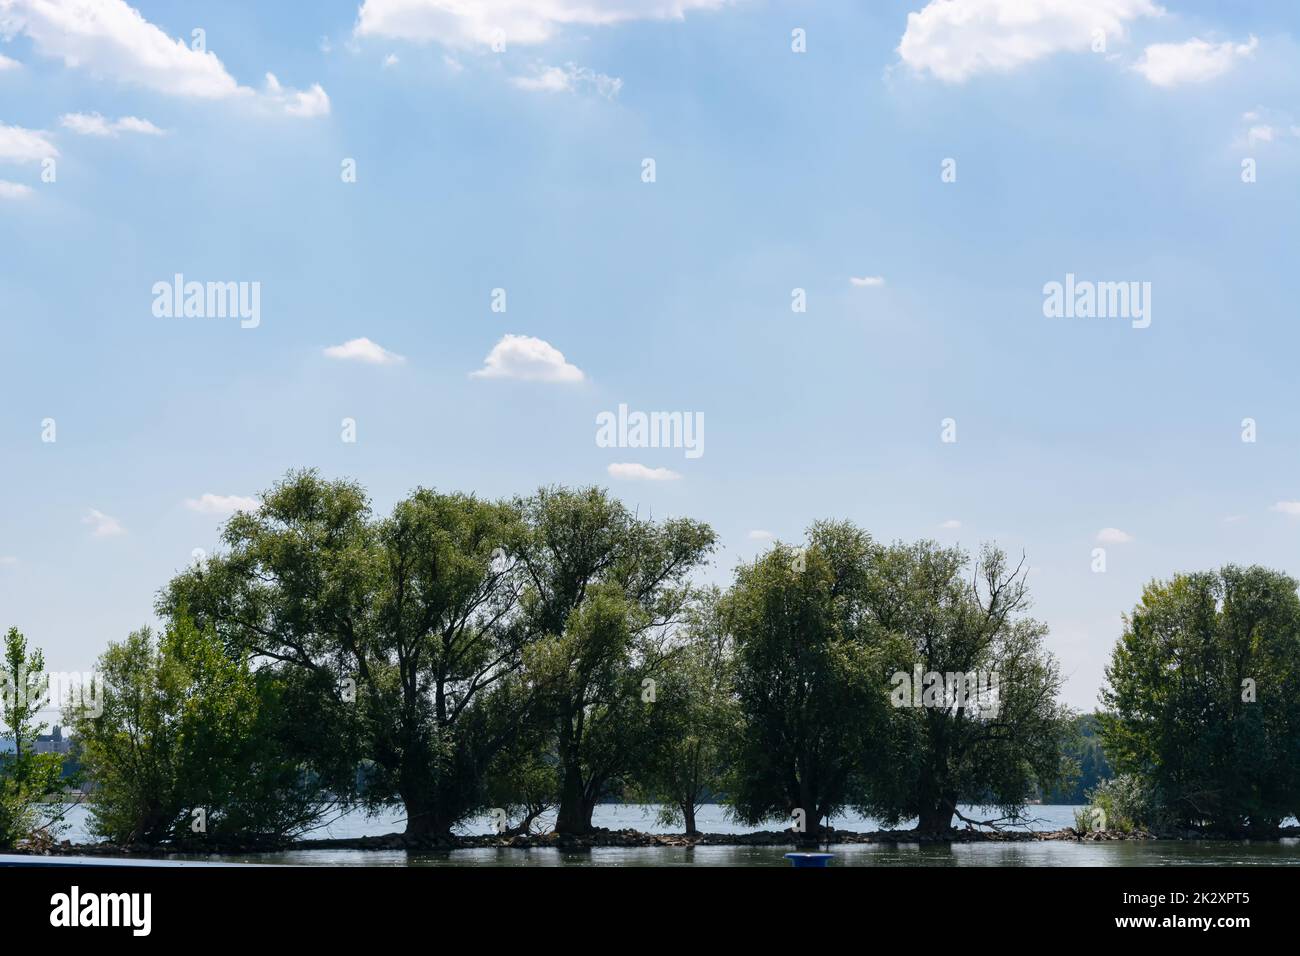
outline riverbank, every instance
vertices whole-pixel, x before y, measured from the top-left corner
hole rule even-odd
[[[1082,833],[1066,828],[1054,831],[1002,831],[955,829],[939,834],[925,834],[912,830],[886,830],[867,832],[837,830],[821,835],[813,841],[791,831],[761,831],[743,834],[727,833],[665,834],[629,830],[597,830],[583,836],[551,833],[506,836],[493,834],[444,837],[413,837],[398,833],[377,836],[296,840],[280,845],[194,843],[186,846],[137,844],[126,846],[102,843],[78,844],[66,841],[18,849],[12,852],[39,855],[109,856],[157,856],[176,853],[194,854],[241,855],[317,850],[380,851],[401,850],[423,852],[474,849],[554,849],[570,851],[600,848],[799,847],[865,844],[928,845],[980,843],[1028,843],[1048,841],[1091,842],[1157,840],[1157,836],[1145,831],[1096,831]],[[1278,836],[1300,836],[1300,826],[1290,832]]]

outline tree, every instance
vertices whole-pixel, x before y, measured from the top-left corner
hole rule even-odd
[[[707,525],[683,518],[656,523],[638,518],[601,489],[544,488],[520,504],[528,531],[518,556],[526,581],[523,604],[528,630],[538,637],[526,653],[527,673],[554,725],[561,793],[555,830],[568,834],[589,833],[594,807],[617,781],[646,763],[665,722],[657,707],[655,685],[671,650],[674,632],[693,595],[686,576],[714,547],[715,535]]]
[[[166,613],[186,604],[200,621],[211,622],[228,646],[246,653],[271,672],[297,671],[308,676],[316,690],[313,715],[329,721],[371,765],[365,800],[373,808],[396,796],[406,808],[408,836],[443,837],[484,803],[483,782],[489,762],[509,742],[532,697],[520,697],[514,714],[485,706],[497,685],[519,670],[527,634],[518,621],[518,570],[508,555],[522,537],[517,510],[508,504],[420,489],[396,505],[388,518],[376,521],[363,490],[353,482],[323,480],[313,471],[292,473],[265,494],[257,511],[236,513],[222,533],[227,551],[173,580],[159,608]],[[339,792],[348,787],[352,770],[336,764],[326,778]]]
[[[650,801],[661,804],[660,822],[666,825],[682,825],[688,835],[697,833],[696,814],[700,807],[724,788],[738,731],[732,671],[734,665],[731,641],[720,621],[720,595],[715,589],[692,611],[683,644],[669,657],[657,688],[657,705],[665,716],[665,727],[642,773],[642,791]]]
[[[1227,566],[1220,571],[1185,574],[1146,586],[1113,651],[1101,698],[1110,712],[1101,715],[1103,741],[1108,756],[1119,772],[1137,775],[1151,791],[1164,822],[1236,833],[1246,830],[1267,832],[1300,807],[1300,620],[1297,582],[1287,575],[1260,567]]]
[[[871,627],[902,642],[891,679],[890,759],[876,766],[859,809],[890,824],[914,816],[922,833],[947,832],[960,803],[999,807],[1005,819],[1018,820],[1035,788],[1054,786],[1069,766],[1062,754],[1070,729],[1070,714],[1055,702],[1062,681],[1055,659],[1042,648],[1047,627],[1022,615],[1030,602],[1022,566],[1010,567],[1002,550],[987,546],[973,564],[965,552],[924,541],[879,549],[872,561],[868,599]]]
[[[65,713],[80,743],[82,764],[95,785],[88,796],[92,831],[117,843],[219,844],[232,839],[244,844],[276,845],[311,825],[321,813],[314,787],[282,753],[277,689],[252,674],[243,660],[231,657],[211,630],[200,631],[186,615],[179,614],[158,639],[148,627],[131,633],[124,642],[111,644],[97,666],[104,683],[101,713],[71,704]]]
[[[13,740],[14,753],[0,753],[0,847],[9,848],[42,825],[41,805],[47,799],[62,792],[61,770],[63,757],[59,754],[39,754],[35,752],[36,738],[47,729],[38,716],[49,703],[43,652],[36,647],[28,651],[26,638],[18,629],[11,627],[3,638],[3,668],[0,672],[0,709],[7,732],[0,739]]]
[[[742,565],[723,602],[723,620],[736,648],[735,684],[741,727],[730,791],[734,814],[746,824],[789,818],[797,810],[804,812],[809,840],[815,838],[818,823],[853,804],[867,772],[884,755],[873,750],[889,723],[885,690],[887,650],[867,632],[866,603],[872,548],[870,536],[848,523],[820,522],[809,529],[807,547],[796,549],[779,543],[751,564]]]

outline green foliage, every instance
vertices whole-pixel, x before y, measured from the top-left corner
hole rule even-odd
[[[7,731],[2,738],[14,741],[14,753],[0,755],[0,848],[10,848],[39,829],[48,828],[58,814],[46,809],[42,802],[62,792],[64,784],[61,776],[62,756],[58,754],[37,754],[34,749],[37,736],[48,728],[37,716],[49,703],[44,671],[45,665],[42,650],[33,648],[29,653],[25,636],[15,628],[9,628],[3,639],[3,666],[0,672],[0,716]]]
[[[110,645],[97,666],[105,684],[101,714],[70,707],[66,715],[79,741],[82,763],[94,783],[88,799],[95,833],[117,843],[219,843],[225,840],[276,843],[311,823],[319,810],[298,769],[282,757],[277,732],[281,728],[280,689],[250,673],[244,660],[230,656],[211,630],[201,631],[185,616],[179,614],[157,642],[148,627],[132,633],[123,643]],[[195,810],[203,810],[205,832],[195,832]]]
[[[807,547],[798,551],[780,543],[752,563],[739,567],[736,582],[722,601],[722,617],[735,645],[735,685],[740,726],[729,789],[734,814],[747,824],[789,819],[795,810],[803,810],[810,835],[819,822],[851,804],[865,777],[885,756],[872,748],[884,739],[889,716],[884,692],[888,649],[869,635],[866,611],[872,549],[870,537],[847,523],[820,523],[809,530]]]
[[[1065,755],[1070,765],[1068,773],[1059,785],[1046,787],[1041,794],[1042,802],[1050,804],[1085,804],[1088,799],[1087,794],[1100,783],[1113,777],[1113,771],[1105,755],[1101,740],[1100,720],[1097,714],[1080,714],[1073,719],[1069,734],[1065,741]]]
[[[1137,776],[1156,794],[1170,823],[1225,832],[1270,831],[1300,804],[1300,647],[1300,608],[1295,579],[1264,568],[1227,566],[1218,573],[1179,574],[1169,581],[1148,584],[1112,654],[1102,698],[1109,711],[1100,717],[1107,756],[1119,771]]]
[[[559,832],[580,833],[590,829],[593,809],[601,798],[621,788],[628,778],[645,770],[658,741],[669,727],[669,709],[658,707],[656,686],[673,651],[674,635],[693,596],[686,576],[710,554],[716,537],[707,525],[681,518],[658,523],[637,518],[603,490],[546,488],[519,504],[527,530],[518,553],[527,580],[521,602],[528,631],[537,636],[525,652],[525,674],[537,691],[538,706],[552,722],[560,776],[560,796],[556,827]]]
[[[1105,829],[1128,833],[1139,828],[1149,828],[1156,824],[1159,812],[1153,792],[1143,780],[1133,774],[1122,774],[1100,783],[1087,794],[1088,807],[1075,812],[1076,829],[1083,830]],[[1101,811],[1101,815],[1096,814],[1097,809]]]

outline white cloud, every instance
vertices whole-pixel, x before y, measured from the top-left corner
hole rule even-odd
[[[574,92],[581,88],[589,88],[608,99],[613,99],[621,89],[623,80],[569,62],[564,68],[540,65],[532,75],[515,77],[510,80],[517,87],[528,91],[545,92]]]
[[[393,53],[389,53],[383,61],[382,66],[385,68],[389,68],[397,65],[400,61],[397,55]]]
[[[21,67],[21,63],[0,53],[0,72],[15,70]]]
[[[885,279],[880,276],[864,276],[862,277],[850,277],[849,281],[853,286],[860,287],[879,287],[885,285]]]
[[[1272,506],[1272,510],[1292,516],[1300,516],[1300,501],[1279,501]]]
[[[1285,111],[1265,108],[1261,106],[1243,114],[1241,120],[1248,126],[1245,132],[1240,138],[1240,145],[1250,148],[1266,143],[1271,143],[1300,138],[1300,126],[1291,114]]]
[[[257,498],[244,496],[230,496],[205,493],[197,499],[186,499],[184,503],[188,509],[205,514],[231,514],[238,510],[255,511],[260,507],[260,502]]]
[[[43,132],[25,129],[17,126],[8,126],[0,123],[0,161],[20,163],[29,162],[39,162],[47,158],[59,156],[58,151]]]
[[[606,470],[611,477],[618,479],[656,481],[679,480],[682,476],[678,473],[665,468],[652,468],[636,463],[611,463]]]
[[[484,361],[484,367],[472,373],[471,377],[517,379],[535,381],[574,383],[584,381],[584,374],[580,369],[566,361],[564,355],[544,340],[529,336],[506,334],[493,348]]]
[[[92,534],[96,537],[108,537],[124,534],[125,530],[118,520],[93,508],[88,510],[81,522],[92,525]]]
[[[1183,84],[1204,82],[1228,72],[1238,60],[1252,56],[1258,45],[1258,39],[1252,35],[1246,44],[1227,42],[1212,44],[1195,37],[1180,44],[1166,43],[1147,46],[1134,69],[1155,85],[1168,88]]]
[[[32,193],[32,188],[26,185],[5,180],[0,180],[0,199],[21,199],[29,197]]]
[[[750,540],[761,541],[773,540],[774,536],[771,532],[760,529],[756,529],[748,532],[748,537]]]
[[[954,519],[950,519],[941,523],[939,527],[945,530],[955,530],[961,528],[961,521]]]
[[[356,35],[395,38],[460,47],[490,44],[499,36],[509,45],[535,45],[549,40],[563,27],[604,26],[639,20],[681,20],[689,11],[720,9],[733,0],[364,0],[354,30]]]
[[[0,567],[12,567],[18,565],[18,560],[16,557],[7,555],[0,555]]]
[[[1107,527],[1098,531],[1096,535],[1096,540],[1098,543],[1111,544],[1119,544],[1131,542],[1135,540],[1134,536],[1120,529],[1111,527]]]
[[[1081,52],[1091,49],[1097,29],[1103,31],[1108,44],[1126,37],[1126,23],[1140,17],[1157,16],[1164,12],[1151,0],[932,0],[920,11],[907,14],[907,26],[897,49],[902,61],[918,72],[928,71],[942,81],[960,84],[976,74],[1008,72],[1058,52]]]
[[[350,340],[341,345],[324,348],[324,354],[329,358],[382,365],[391,364],[399,364],[405,361],[404,357],[387,350],[365,337]]]
[[[283,87],[272,73],[268,72],[265,76],[266,83],[263,95],[266,101],[290,115],[305,118],[311,118],[330,114],[330,100],[320,83],[313,84],[309,90],[304,91]]]
[[[138,133],[149,135],[161,135],[165,132],[148,120],[130,116],[123,117],[115,121],[108,120],[99,113],[71,113],[62,115],[60,121],[62,126],[78,134],[103,137],[116,136],[121,132]]]
[[[93,75],[175,96],[214,100],[257,96],[252,89],[240,85],[213,52],[194,49],[182,39],[174,39],[123,0],[0,0],[0,36],[9,39],[22,34],[30,39],[38,54],[62,60],[66,67],[84,69]],[[324,92],[317,84],[308,91],[268,91],[262,98],[291,115],[310,116],[321,115],[320,106]]]
[[[463,71],[464,67],[462,63],[456,58],[448,54],[443,54],[443,62],[450,72],[457,74]]]

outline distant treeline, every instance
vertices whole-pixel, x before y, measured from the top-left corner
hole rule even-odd
[[[847,521],[818,521],[797,544],[777,543],[737,569],[727,589],[699,587],[692,579],[715,551],[714,530],[695,519],[643,519],[601,489],[552,487],[506,501],[420,489],[378,517],[358,484],[291,472],[264,495],[257,511],[236,513],[223,527],[221,552],[181,572],[158,593],[164,632],[139,631],[108,647],[97,668],[106,684],[102,713],[68,712],[91,791],[92,828],[108,840],[159,844],[283,842],[318,823],[331,803],[375,809],[401,802],[412,838],[442,838],[471,817],[490,813],[505,832],[522,832],[552,809],[560,833],[588,833],[596,804],[612,798],[661,803],[667,820],[693,832],[697,807],[719,795],[739,822],[790,825],[814,838],[822,822],[846,809],[936,834],[954,825],[1023,820],[1028,800],[1097,801],[1118,824],[1268,829],[1297,804],[1297,634],[1295,581],[1258,567],[1149,585],[1113,653],[1101,717],[1077,715],[1058,703],[1061,672],[1044,645],[1047,627],[1029,616],[1024,567],[991,545],[973,555],[929,541],[883,544]],[[15,807],[50,783],[22,747],[0,777],[7,804]],[[32,665],[21,635],[11,632],[5,670]],[[991,807],[990,820],[968,820],[958,806]],[[9,841],[31,820],[10,812]],[[30,739],[32,715],[19,714],[19,738]],[[1123,777],[1106,783],[1107,759]]]

